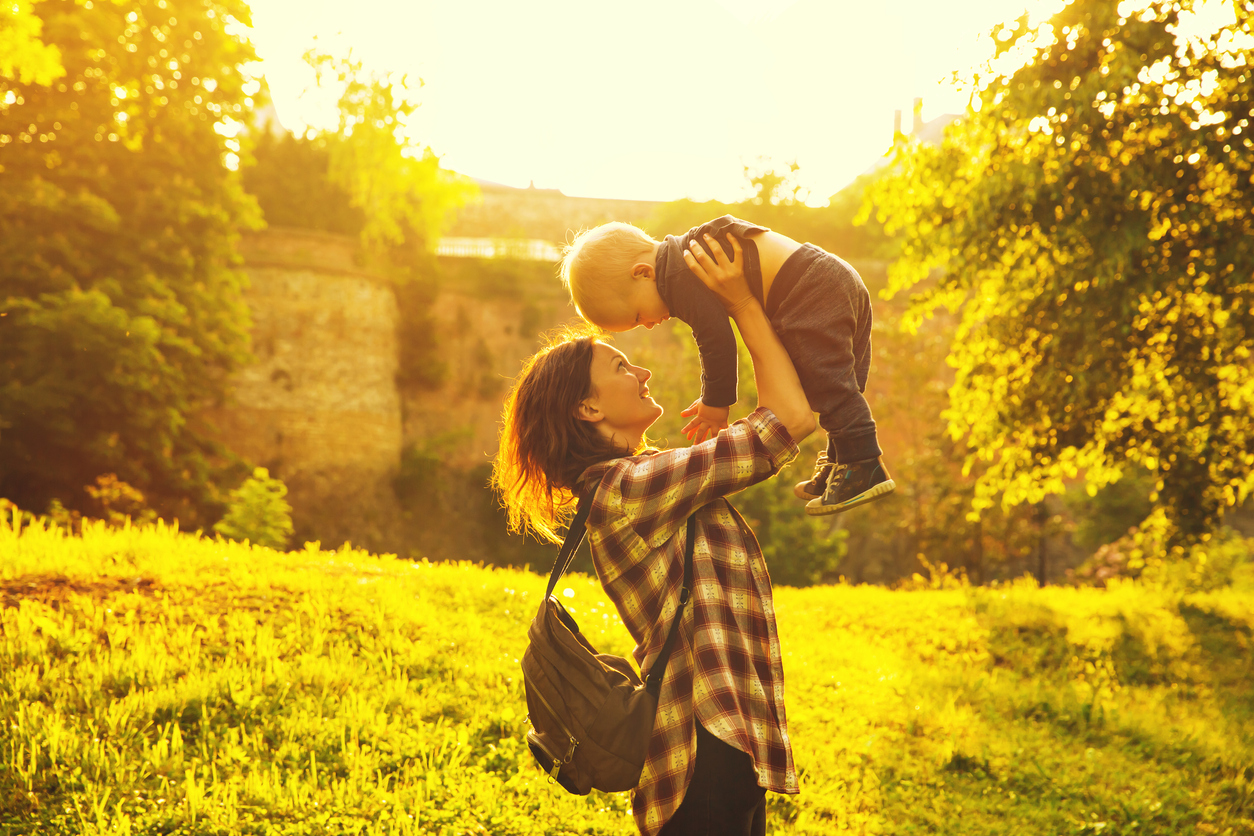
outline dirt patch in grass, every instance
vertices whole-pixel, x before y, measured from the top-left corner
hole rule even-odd
[[[88,580],[71,578],[63,575],[39,575],[35,574],[0,581],[0,606],[7,608],[19,606],[21,599],[37,600],[58,609],[74,595],[91,597],[96,600],[103,600],[112,596],[126,593],[155,594],[158,587],[154,579],[141,576],[109,578],[105,577]]]

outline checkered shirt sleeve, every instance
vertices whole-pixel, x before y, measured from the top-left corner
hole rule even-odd
[[[770,581],[762,552],[752,530],[725,497],[770,477],[797,455],[797,445],[770,409],[760,408],[700,445],[605,462],[584,472],[583,482],[599,481],[588,526],[593,562],[603,585],[636,643],[635,659],[645,673],[660,650],[677,607],[682,585],[686,519],[696,512],[693,595],[683,617],[679,641],[664,677],[647,760],[633,798],[633,813],[642,835],[654,836],[680,805],[691,777],[696,745],[694,718],[716,736],[752,756],[760,785],[771,791],[796,794],[798,787],[785,716],[783,675]]]

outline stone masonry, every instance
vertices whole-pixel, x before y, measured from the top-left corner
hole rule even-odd
[[[207,416],[228,446],[246,459],[267,468],[288,485],[295,529],[294,546],[311,539],[336,547],[346,540],[372,548],[384,546],[400,512],[389,483],[400,459],[402,440],[401,404],[395,381],[397,305],[389,285],[354,265],[355,239],[294,230],[275,230],[246,238],[242,247],[251,286],[246,294],[253,320],[252,335],[255,363],[233,376],[233,401]]]
[[[412,554],[421,515],[400,506],[393,484],[406,448],[437,456],[444,466],[458,472],[482,474],[496,451],[498,422],[506,392],[525,359],[538,348],[544,332],[578,317],[555,275],[544,269],[505,292],[493,293],[460,284],[456,271],[446,278],[421,325],[400,323],[396,296],[386,279],[360,265],[356,238],[301,230],[275,228],[245,238],[241,247],[250,284],[246,297],[252,316],[252,347],[255,363],[233,375],[231,401],[203,415],[231,449],[251,463],[265,467],[288,486],[294,526],[293,548],[313,539],[333,548],[347,541],[371,550]],[[398,328],[431,327],[446,374],[438,387],[402,389],[398,388]],[[630,354],[645,341],[644,332],[621,335],[615,344]]]

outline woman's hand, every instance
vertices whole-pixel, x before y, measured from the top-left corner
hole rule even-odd
[[[692,242],[689,249],[683,252],[686,265],[703,283],[718,295],[728,313],[733,316],[754,301],[746,280],[743,269],[742,247],[736,237],[729,233],[728,237],[732,245],[733,257],[729,260],[723,248],[714,238],[707,234],[703,236],[713,253],[713,257],[696,241]]]

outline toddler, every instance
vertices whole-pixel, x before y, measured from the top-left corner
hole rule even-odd
[[[699,245],[711,253],[716,242],[732,258],[731,234],[742,243],[744,277],[790,355],[808,399],[828,437],[827,449],[819,455],[812,478],[795,486],[796,496],[807,500],[808,515],[836,514],[893,492],[895,485],[881,462],[874,419],[863,395],[871,357],[871,309],[869,293],[857,272],[847,262],[811,244],[802,244],[768,229],[727,215],[659,242],[635,226],[618,221],[581,232],[567,249],[560,274],[581,317],[608,331],[622,332],[642,325],[649,329],[673,316],[688,324],[698,345],[702,370],[702,396],[680,414],[692,419],[683,432],[694,444],[726,427],[737,388],[737,345],[730,321],[718,297],[685,264],[686,249]]]

